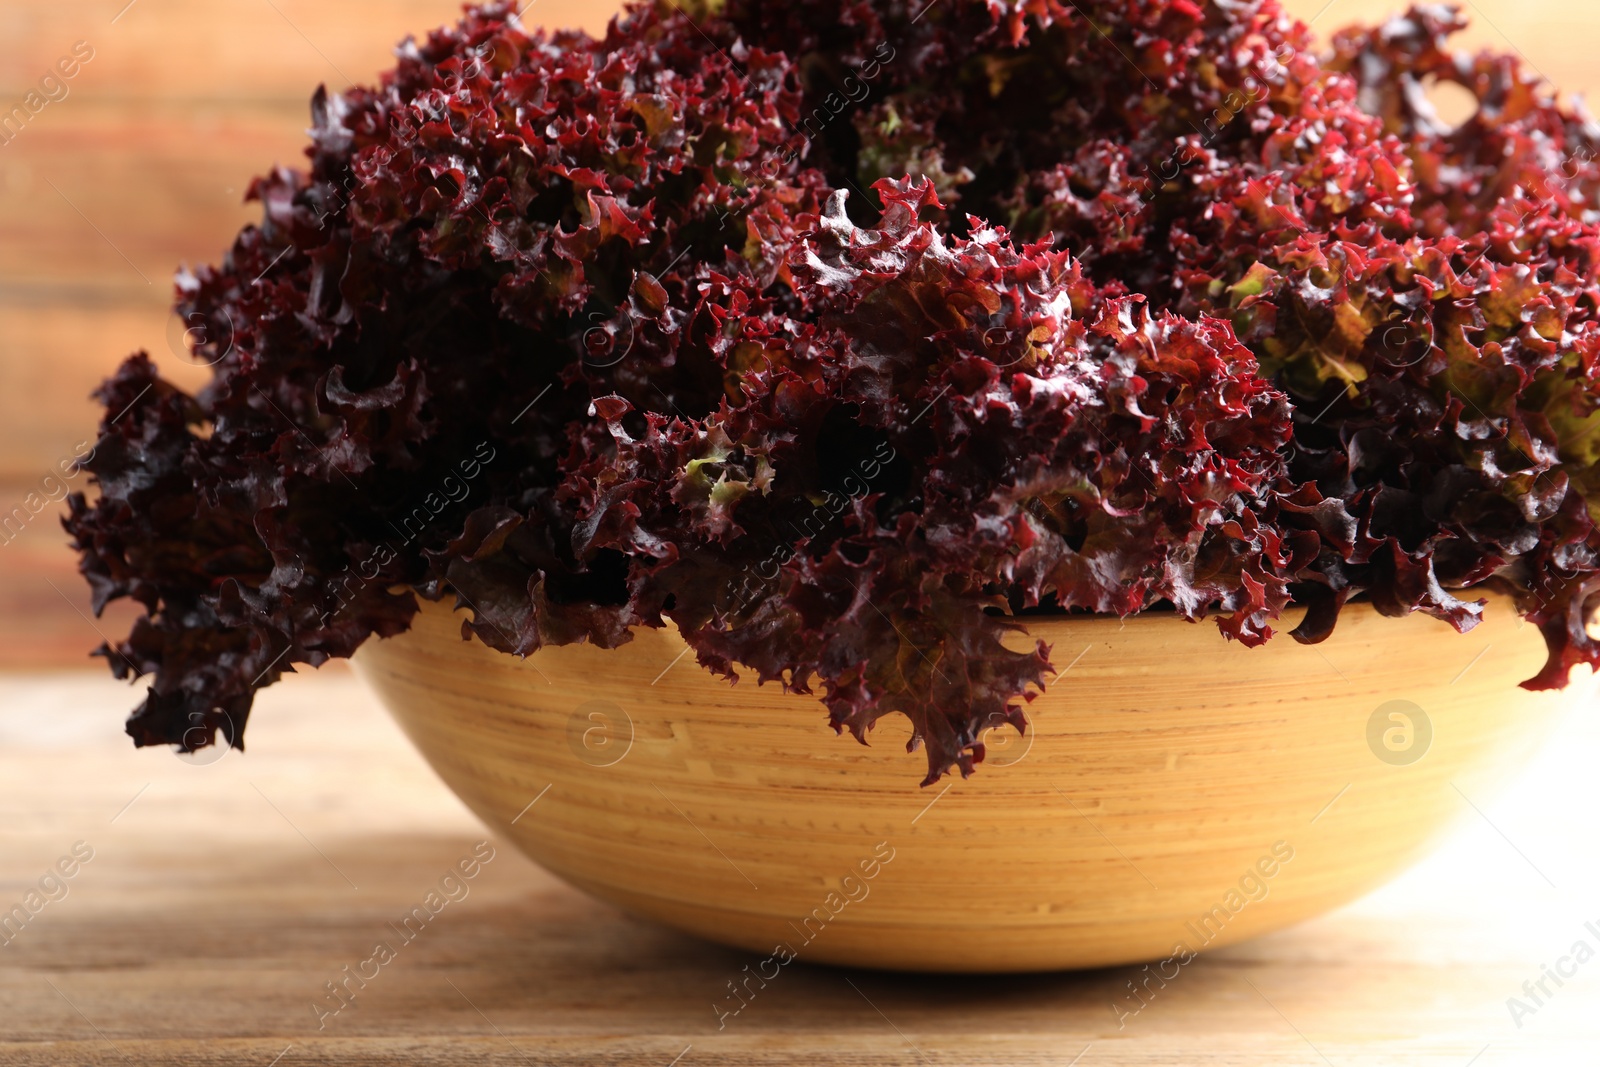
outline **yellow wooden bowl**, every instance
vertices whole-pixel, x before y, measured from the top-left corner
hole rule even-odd
[[[1383,618],[1367,605],[1351,605],[1327,643],[1304,647],[1283,634],[1256,650],[1225,641],[1213,627],[1163,615],[1030,620],[1031,632],[1051,643],[1060,676],[1029,709],[1030,736],[995,730],[978,774],[919,789],[925,756],[904,752],[909,729],[898,715],[882,722],[869,748],[833,734],[818,701],[746,680],[732,686],[699,668],[676,631],[643,631],[619,651],[580,646],[545,649],[524,661],[460,640],[460,618],[443,605],[426,605],[408,634],[367,644],[355,662],[438,773],[481,818],[547,868],[599,898],[706,938],[750,950],[751,972],[769,975],[790,959],[929,971],[1028,971],[1177,958],[1281,927],[1349,901],[1394,875],[1537,745],[1558,712],[1592,690],[1587,673],[1562,693],[1531,693],[1517,687],[1542,665],[1544,642],[1503,600],[1492,601],[1483,624],[1465,636],[1428,617]]]

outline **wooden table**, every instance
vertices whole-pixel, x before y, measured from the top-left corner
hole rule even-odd
[[[1586,964],[1517,1029],[1505,1003],[1582,938],[1600,948],[1600,868],[1594,848],[1592,785],[1600,718],[1578,715],[1509,792],[1477,813],[1463,803],[1461,829],[1434,857],[1387,888],[1331,916],[1199,959],[1119,1028],[1112,1010],[1137,968],[1019,978],[906,976],[793,965],[720,1033],[711,1007],[749,958],[634,920],[567,887],[496,841],[494,858],[337,1014],[318,1013],[326,985],[371,957],[377,941],[401,944],[393,929],[486,834],[429,770],[352,674],[338,668],[293,678],[262,695],[247,752],[198,766],[161,751],[133,752],[117,727],[134,694],[95,673],[0,676],[0,909],[9,909],[79,842],[94,853],[0,952],[0,1064],[512,1064],[567,1065],[967,1064],[1440,1065],[1594,1064],[1600,1056],[1600,958]]]

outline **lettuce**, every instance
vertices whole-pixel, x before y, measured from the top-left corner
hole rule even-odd
[[[140,353],[106,382],[94,501],[74,494],[67,522],[96,604],[132,597],[147,613],[105,656],[117,677],[153,676],[127,728],[138,745],[240,744],[254,693],[297,664],[316,665],[406,629],[422,597],[470,609],[463,633],[511,655],[576,641],[619,647],[637,626],[677,625],[704,668],[818,695],[833,727],[864,741],[881,715],[907,715],[933,781],[981,762],[987,729],[1025,729],[1024,706],[1051,680],[1051,649],[1013,640],[1037,613],[1169,611],[1256,646],[1290,604],[1308,608],[1293,638],[1322,641],[1353,596],[1392,616],[1421,610],[1465,631],[1481,617],[1475,588],[1504,590],[1548,639],[1550,662],[1528,687],[1562,686],[1572,665],[1600,663],[1584,624],[1599,584],[1597,128],[1506,56],[1453,54],[1454,13],[1430,4],[1372,31],[1345,31],[1323,59],[1273,1],[1091,0],[800,0],[632,7],[601,37],[527,30],[506,3],[470,8],[459,24],[403,46],[380,86],[315,96],[308,171],[274,170],[250,188],[264,211],[218,266],[179,275],[177,304],[215,377],[194,397],[170,385]],[[1431,114],[1422,88],[1439,78],[1466,86],[1480,107],[1454,130]]]

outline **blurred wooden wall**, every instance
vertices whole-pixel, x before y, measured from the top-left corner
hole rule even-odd
[[[394,42],[452,19],[460,7],[452,0],[0,0],[0,121],[52,74],[40,97],[56,96],[16,132],[0,131],[0,266],[0,514],[53,485],[42,480],[92,436],[98,414],[86,394],[129,352],[143,347],[185,384],[198,384],[205,372],[182,363],[180,336],[168,311],[172,272],[179,264],[213,262],[253,211],[240,204],[248,179],[275,163],[300,164],[311,90],[369,81],[389,64]],[[0,550],[0,666],[28,668],[79,662],[97,636],[52,506]],[[1551,0],[1475,0],[1469,11],[1479,23],[1468,39],[1472,44],[1515,49],[1563,89],[1581,91],[1594,81],[1588,54],[1600,34],[1600,9]],[[1324,34],[1355,21],[1373,21],[1394,8],[1383,0],[1291,0],[1288,6]],[[605,0],[533,0],[526,21],[600,29],[615,7]],[[106,634],[121,636],[126,615],[98,624]]]

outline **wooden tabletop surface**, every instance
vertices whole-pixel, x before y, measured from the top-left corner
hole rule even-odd
[[[1600,949],[1600,868],[1593,846],[1593,765],[1600,746],[1600,718],[1579,714],[1505,794],[1474,811],[1464,803],[1458,830],[1432,858],[1378,893],[1319,920],[1201,957],[1117,1024],[1135,968],[1027,977],[929,977],[839,970],[796,963],[721,1031],[712,1007],[750,959],[628,917],[560,883],[489,836],[439,782],[359,682],[342,668],[294,677],[262,696],[246,753],[195,766],[163,750],[133,752],[117,727],[134,694],[93,673],[0,674],[0,911],[32,899],[37,910],[0,950],[0,1064],[502,1064],[575,1065],[978,1064],[1423,1065],[1447,1067],[1600,1063],[1600,959],[1561,965],[1574,975],[1514,1021],[1507,1002],[1584,941]],[[437,905],[439,913],[407,943],[390,927],[437,889],[444,873],[476,851],[493,857]],[[379,941],[399,947],[342,1011],[324,985],[364,966]]]
[[[1600,867],[1595,854],[1592,784],[1600,723],[1576,720],[1511,792],[1479,813],[1463,807],[1460,832],[1429,861],[1376,895],[1320,920],[1199,959],[1119,1028],[1114,1011],[1136,969],[1026,978],[930,978],[847,972],[796,964],[720,1033],[712,1007],[749,959],[630,919],[567,888],[496,841],[493,862],[338,1015],[318,1015],[326,984],[358,965],[485,835],[347,671],[294,678],[263,696],[249,754],[198,766],[129,747],[118,726],[136,696],[97,673],[0,674],[0,911],[37,906],[22,929],[0,935],[0,1064],[674,1064],[1332,1064],[1504,1065],[1600,1063],[1600,957],[1585,964],[1517,1021],[1506,1004],[1584,942],[1600,950]],[[201,378],[173,356],[168,279],[179,262],[213,261],[252,212],[238,203],[245,181],[274,163],[297,161],[312,88],[374,77],[397,39],[452,17],[452,0],[8,0],[0,5],[0,103],[9,108],[81,40],[96,51],[62,98],[0,151],[0,503],[11,508],[92,430],[96,414],[85,393],[129,351],[146,346],[184,383]],[[0,551],[0,666],[23,669],[77,662],[104,635],[125,633],[127,616],[93,622],[52,518],[44,514]],[[1473,0],[1471,43],[1518,51],[1565,90],[1593,89],[1600,9],[1559,0]],[[1395,0],[1291,0],[1321,33],[1404,6]],[[606,0],[539,0],[529,19],[597,27],[614,5]]]

